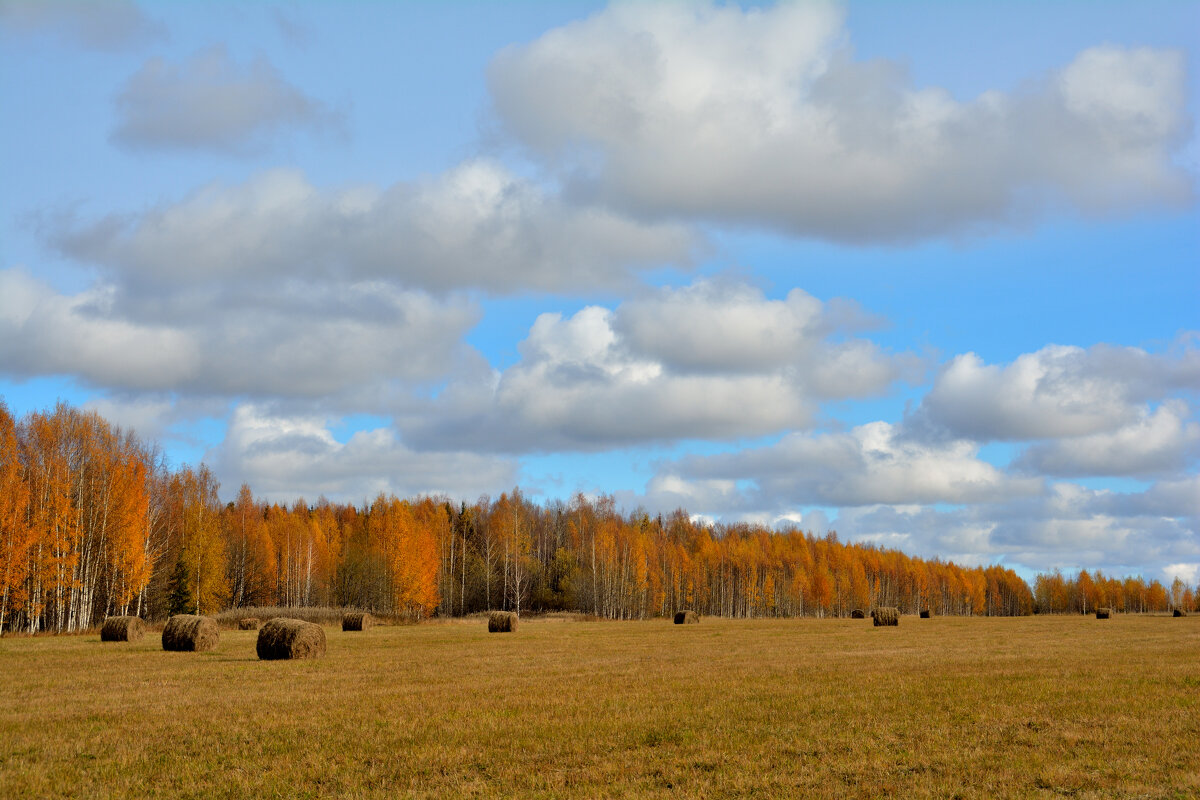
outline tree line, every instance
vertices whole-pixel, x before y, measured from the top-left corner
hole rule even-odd
[[[289,506],[261,501],[243,484],[232,502],[221,503],[216,479],[205,465],[172,468],[155,446],[91,413],[64,404],[15,420],[0,400],[0,630],[68,632],[90,628],[112,614],[132,614],[155,620],[180,612],[207,614],[243,606],[340,606],[414,618],[463,615],[486,610],[578,611],[609,619],[635,619],[671,614],[682,607],[717,616],[840,616],[882,605],[946,615],[1019,615],[1042,611],[1086,611],[1101,603],[1133,611],[1163,610],[1195,602],[1191,588],[1090,576],[1039,575],[1033,591],[1015,572],[1001,567],[967,567],[864,544],[842,543],[833,531],[821,536],[795,529],[778,531],[744,523],[701,525],[682,509],[665,516],[620,512],[610,496],[534,503],[518,489],[469,504],[438,497],[403,499],[383,494],[362,505],[298,500]]]
[[[1036,613],[1090,613],[1099,608],[1110,608],[1119,612],[1138,613],[1178,609],[1184,611],[1200,610],[1200,598],[1193,589],[1179,577],[1174,578],[1169,588],[1157,581],[1147,583],[1140,577],[1121,578],[1104,575],[1098,570],[1091,573],[1083,569],[1076,576],[1066,577],[1058,570],[1036,576],[1033,592]]]

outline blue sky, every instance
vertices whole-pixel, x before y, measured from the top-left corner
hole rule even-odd
[[[790,525],[972,563],[1002,562],[1027,574],[1061,566],[1199,579],[1200,217],[1197,212],[1198,2],[732,4],[472,3],[34,3],[0,2],[0,229],[0,395],[18,415],[67,399],[158,441],[175,463],[207,461],[230,498],[243,481],[269,499],[440,493],[469,500],[517,485],[545,499],[611,492],[623,507]]]

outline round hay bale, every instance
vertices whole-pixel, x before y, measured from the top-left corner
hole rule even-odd
[[[101,642],[124,641],[140,641],[145,635],[145,626],[142,620],[135,616],[121,616],[119,617],[110,617],[104,621],[101,631]]]
[[[490,612],[488,620],[488,630],[490,633],[497,632],[516,632],[518,624],[518,618],[516,614],[512,612]]]
[[[1111,609],[1107,608],[1097,608],[1095,614],[1097,619],[1109,619],[1111,614]]]
[[[260,620],[255,617],[246,617],[238,620],[238,630],[258,630],[260,626]]]
[[[219,641],[219,628],[216,621],[209,617],[182,614],[171,617],[164,628],[162,636],[163,649],[169,651],[205,651],[213,649]]]
[[[675,613],[674,618],[674,624],[698,624],[700,621],[700,617],[698,613],[693,610],[682,610]]]
[[[919,616],[922,619],[931,619],[931,611],[926,609],[920,611]]]
[[[898,626],[900,614],[898,609],[894,607],[879,607],[871,611],[874,626]]]
[[[315,658],[324,656],[326,652],[326,637],[323,627],[317,624],[298,619],[284,618],[274,618],[265,623],[259,630],[256,647],[258,658],[264,660],[273,660]]]
[[[342,626],[342,631],[365,631],[374,625],[375,621],[371,614],[364,612],[351,612],[343,615]]]
[[[851,611],[850,617],[853,619],[865,619],[865,614],[863,610],[859,609],[855,609]]]
[[[1186,617],[1187,613],[1180,609],[1174,609],[1173,613],[1173,617],[1177,618],[1180,617]]]

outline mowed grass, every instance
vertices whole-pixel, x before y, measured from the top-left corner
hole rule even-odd
[[[348,633],[327,627],[328,656],[316,661],[258,662],[254,631],[223,631],[215,652],[164,653],[154,632],[140,643],[102,644],[98,635],[0,640],[0,796],[5,797],[880,797],[1200,797],[1200,615],[1179,619],[1145,616],[984,619],[902,617],[899,628],[874,628],[869,620],[703,620],[700,625],[676,626],[669,621],[609,622],[523,619],[516,634],[488,634],[482,618]]]

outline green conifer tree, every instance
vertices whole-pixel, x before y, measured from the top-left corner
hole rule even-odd
[[[182,556],[178,559],[168,585],[168,612],[172,615],[183,613],[190,613],[194,605],[190,586],[189,569]]]

